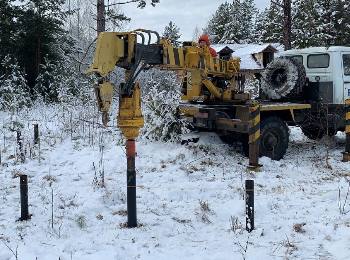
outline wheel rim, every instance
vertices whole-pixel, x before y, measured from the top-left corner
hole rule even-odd
[[[273,132],[267,132],[263,137],[262,141],[263,151],[270,152],[268,153],[275,151],[276,147],[277,145],[278,147],[279,139],[279,138],[277,134]]]
[[[281,68],[274,71],[271,77],[271,81],[272,85],[276,88],[278,88],[284,84],[287,80],[287,76],[286,69],[282,68]]]

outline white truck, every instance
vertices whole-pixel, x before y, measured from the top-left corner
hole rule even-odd
[[[334,46],[330,47],[316,47],[301,49],[289,50],[281,53],[280,57],[269,64],[262,76],[261,89],[261,97],[264,99],[293,102],[299,102],[311,104],[311,110],[303,110],[301,115],[299,115],[299,124],[305,135],[311,139],[319,139],[327,134],[330,136],[335,135],[338,130],[343,131],[345,123],[344,116],[344,103],[346,99],[350,98],[350,47],[345,47]]]

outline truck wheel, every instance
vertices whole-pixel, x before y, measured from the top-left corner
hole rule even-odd
[[[304,66],[298,61],[292,58],[283,57],[276,59],[269,64],[263,73],[262,76],[261,90],[267,97],[274,100],[278,100],[284,98],[295,98],[299,97],[303,90],[303,88],[306,82],[306,74]]]
[[[316,115],[308,115],[308,116],[304,122],[302,122],[300,126],[305,136],[312,140],[318,140],[322,139],[323,136],[327,135],[331,137],[336,135],[338,130],[340,129],[339,124],[343,121],[342,117],[336,114],[331,114],[331,113],[327,115],[329,116],[323,115],[320,117]]]
[[[339,130],[337,130],[334,128],[328,128],[328,133],[326,134],[330,137],[332,137],[336,135],[338,131]]]
[[[235,139],[233,137],[234,134],[230,133],[232,134],[225,134],[223,135],[218,133],[218,135],[221,141],[226,144],[232,145],[235,141]]]
[[[314,125],[304,125],[300,127],[304,135],[308,138],[312,140],[318,140],[322,139],[322,138],[325,134],[325,129],[321,128],[320,126]]]
[[[268,157],[274,160],[278,160],[282,159],[285,154],[288,147],[289,139],[289,129],[286,123],[278,117],[269,117],[262,121],[261,126],[260,150],[260,155]]]

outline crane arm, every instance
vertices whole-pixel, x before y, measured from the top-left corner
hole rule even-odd
[[[232,100],[232,94],[234,90],[221,88],[216,85],[221,80],[231,80],[236,75],[240,68],[239,59],[222,60],[211,56],[210,52],[208,47],[199,47],[196,43],[190,42],[185,42],[183,47],[175,47],[168,40],[160,38],[158,33],[148,30],[141,29],[130,32],[106,32],[100,33],[97,42],[93,63],[87,73],[94,73],[99,77],[99,82],[95,89],[97,99],[99,108],[104,114],[103,120],[105,124],[108,120],[107,116],[111,104],[113,93],[113,84],[109,82],[108,76],[116,67],[125,68],[125,83],[120,84],[120,98],[118,124],[122,129],[125,136],[132,139],[137,137],[139,131],[131,131],[132,128],[140,128],[143,124],[143,120],[140,107],[140,85],[135,82],[137,77],[142,70],[150,66],[154,66],[170,70],[178,70],[185,71],[187,76],[186,81],[186,90],[182,99],[194,101],[204,97],[204,93],[210,93],[211,98]],[[156,38],[156,43],[151,43],[152,38]],[[141,42],[137,41],[141,38]]]

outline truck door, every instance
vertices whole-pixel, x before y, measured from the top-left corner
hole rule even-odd
[[[312,88],[317,86],[317,88],[312,91],[317,97],[321,99],[324,104],[330,104],[334,103],[335,99],[335,95],[334,82],[332,76],[332,67],[331,69],[333,63],[334,57],[333,53],[328,53],[326,52],[320,53],[312,53],[307,56],[306,66],[307,76],[309,78],[310,84]],[[339,98],[342,99],[343,95]],[[343,89],[340,90],[343,92]]]
[[[342,72],[343,76],[344,92],[344,101],[350,98],[350,53],[342,53]]]

